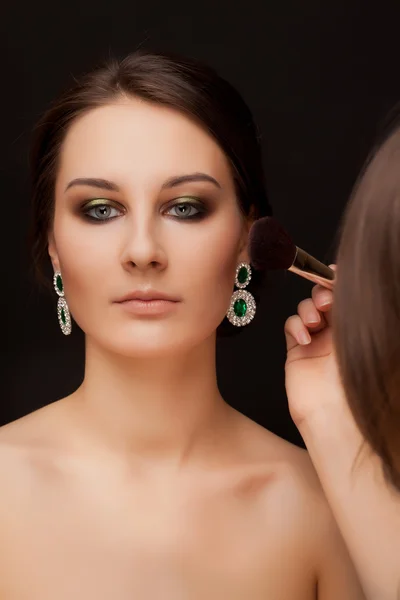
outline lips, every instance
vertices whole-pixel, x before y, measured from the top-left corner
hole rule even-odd
[[[154,290],[148,290],[144,291],[135,291],[127,294],[115,302],[127,313],[138,318],[161,318],[175,312],[176,308],[180,302],[180,299]]]
[[[159,292],[154,290],[148,290],[144,291],[137,291],[131,292],[122,297],[115,302],[120,303],[134,301],[143,302],[143,303],[160,301],[171,302],[177,302],[181,301],[176,297],[173,297],[164,293]]]

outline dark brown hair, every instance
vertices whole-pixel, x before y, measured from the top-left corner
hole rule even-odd
[[[340,371],[350,407],[356,422],[370,448],[381,458],[386,479],[400,490],[400,112],[396,109],[362,171],[345,214],[338,255],[338,273],[335,291],[334,333]]]
[[[174,108],[195,120],[214,137],[230,161],[240,206],[245,215],[253,214],[255,218],[272,213],[265,191],[259,136],[250,111],[238,92],[212,69],[190,59],[140,50],[133,53],[121,61],[111,61],[84,76],[55,102],[44,115],[36,127],[31,156],[31,165],[33,189],[33,216],[31,233],[34,263],[39,273],[47,254],[48,233],[52,223],[54,207],[54,192],[60,149],[70,126],[77,118],[93,108],[106,104],[122,95],[138,97],[150,102]]]

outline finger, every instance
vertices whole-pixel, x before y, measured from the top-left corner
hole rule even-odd
[[[303,323],[308,329],[311,334],[317,333],[326,327],[327,323],[324,317],[317,309],[313,300],[310,298],[302,301],[298,306],[298,313]]]
[[[332,319],[332,312],[334,297],[333,291],[325,288],[322,286],[318,285],[313,288],[312,293],[312,297],[315,305],[322,315],[327,325],[331,325]]]
[[[308,327],[314,327],[319,325],[321,321],[321,317],[320,313],[316,307],[314,302],[312,298],[307,298],[299,303],[298,308],[298,313],[302,320],[304,324]]]
[[[330,311],[333,305],[333,300],[334,298],[332,290],[327,289],[320,285],[315,285],[312,290],[312,299],[317,310],[324,313]]]
[[[288,351],[298,345],[307,345],[311,343],[311,336],[299,315],[293,315],[287,319],[284,330],[286,339],[287,347]]]

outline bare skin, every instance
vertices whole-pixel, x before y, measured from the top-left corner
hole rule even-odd
[[[81,599],[140,598],[169,600],[207,598],[295,600],[362,598],[353,570],[306,453],[275,436],[223,404],[215,426],[216,443],[209,455],[180,467],[149,465],[87,442],[77,424],[79,416],[72,396],[2,428],[0,432],[0,472],[2,493],[0,504],[1,541],[0,550],[0,597],[9,600]]]
[[[237,264],[248,259],[246,249],[249,224],[239,209],[231,169],[221,149],[205,131],[180,113],[127,97],[90,111],[73,123],[63,143],[56,183],[54,222],[48,236],[50,257],[55,271],[61,271],[67,301],[73,317],[85,333],[86,354],[84,383],[73,395],[0,429],[0,597],[8,600],[93,599],[194,600],[198,599],[307,600],[321,600],[354,600],[362,597],[349,559],[307,455],[229,408],[218,392],[215,359],[215,332],[229,305]],[[174,303],[151,308],[121,305],[120,298],[137,289],[149,293],[162,292],[172,298]]]
[[[383,475],[382,462],[366,443],[351,413],[340,378],[331,326],[334,293],[316,285],[312,292],[312,297],[302,301],[299,305],[297,314],[288,319],[285,327],[288,352],[286,368],[286,384],[291,414],[304,439],[328,500],[357,570],[368,600],[398,600],[400,596],[400,493],[393,487],[389,486]]]

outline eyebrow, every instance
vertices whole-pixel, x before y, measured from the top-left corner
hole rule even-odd
[[[168,188],[175,187],[183,183],[192,182],[207,182],[211,183],[217,187],[217,188],[221,189],[221,186],[217,180],[213,177],[205,173],[199,172],[194,173],[182,175],[169,178],[162,186],[163,189]]]
[[[69,182],[65,189],[65,191],[75,186],[88,186],[97,188],[109,191],[119,191],[119,187],[114,183],[110,181],[104,179],[98,178],[76,178]]]
[[[205,173],[197,172],[190,174],[186,174],[169,178],[162,186],[162,189],[170,188],[178,186],[184,183],[193,182],[207,182],[211,183],[221,190],[221,186],[215,178]],[[65,191],[75,186],[89,186],[104,190],[117,192],[120,191],[118,185],[111,181],[99,178],[77,178],[70,181],[66,187]]]

